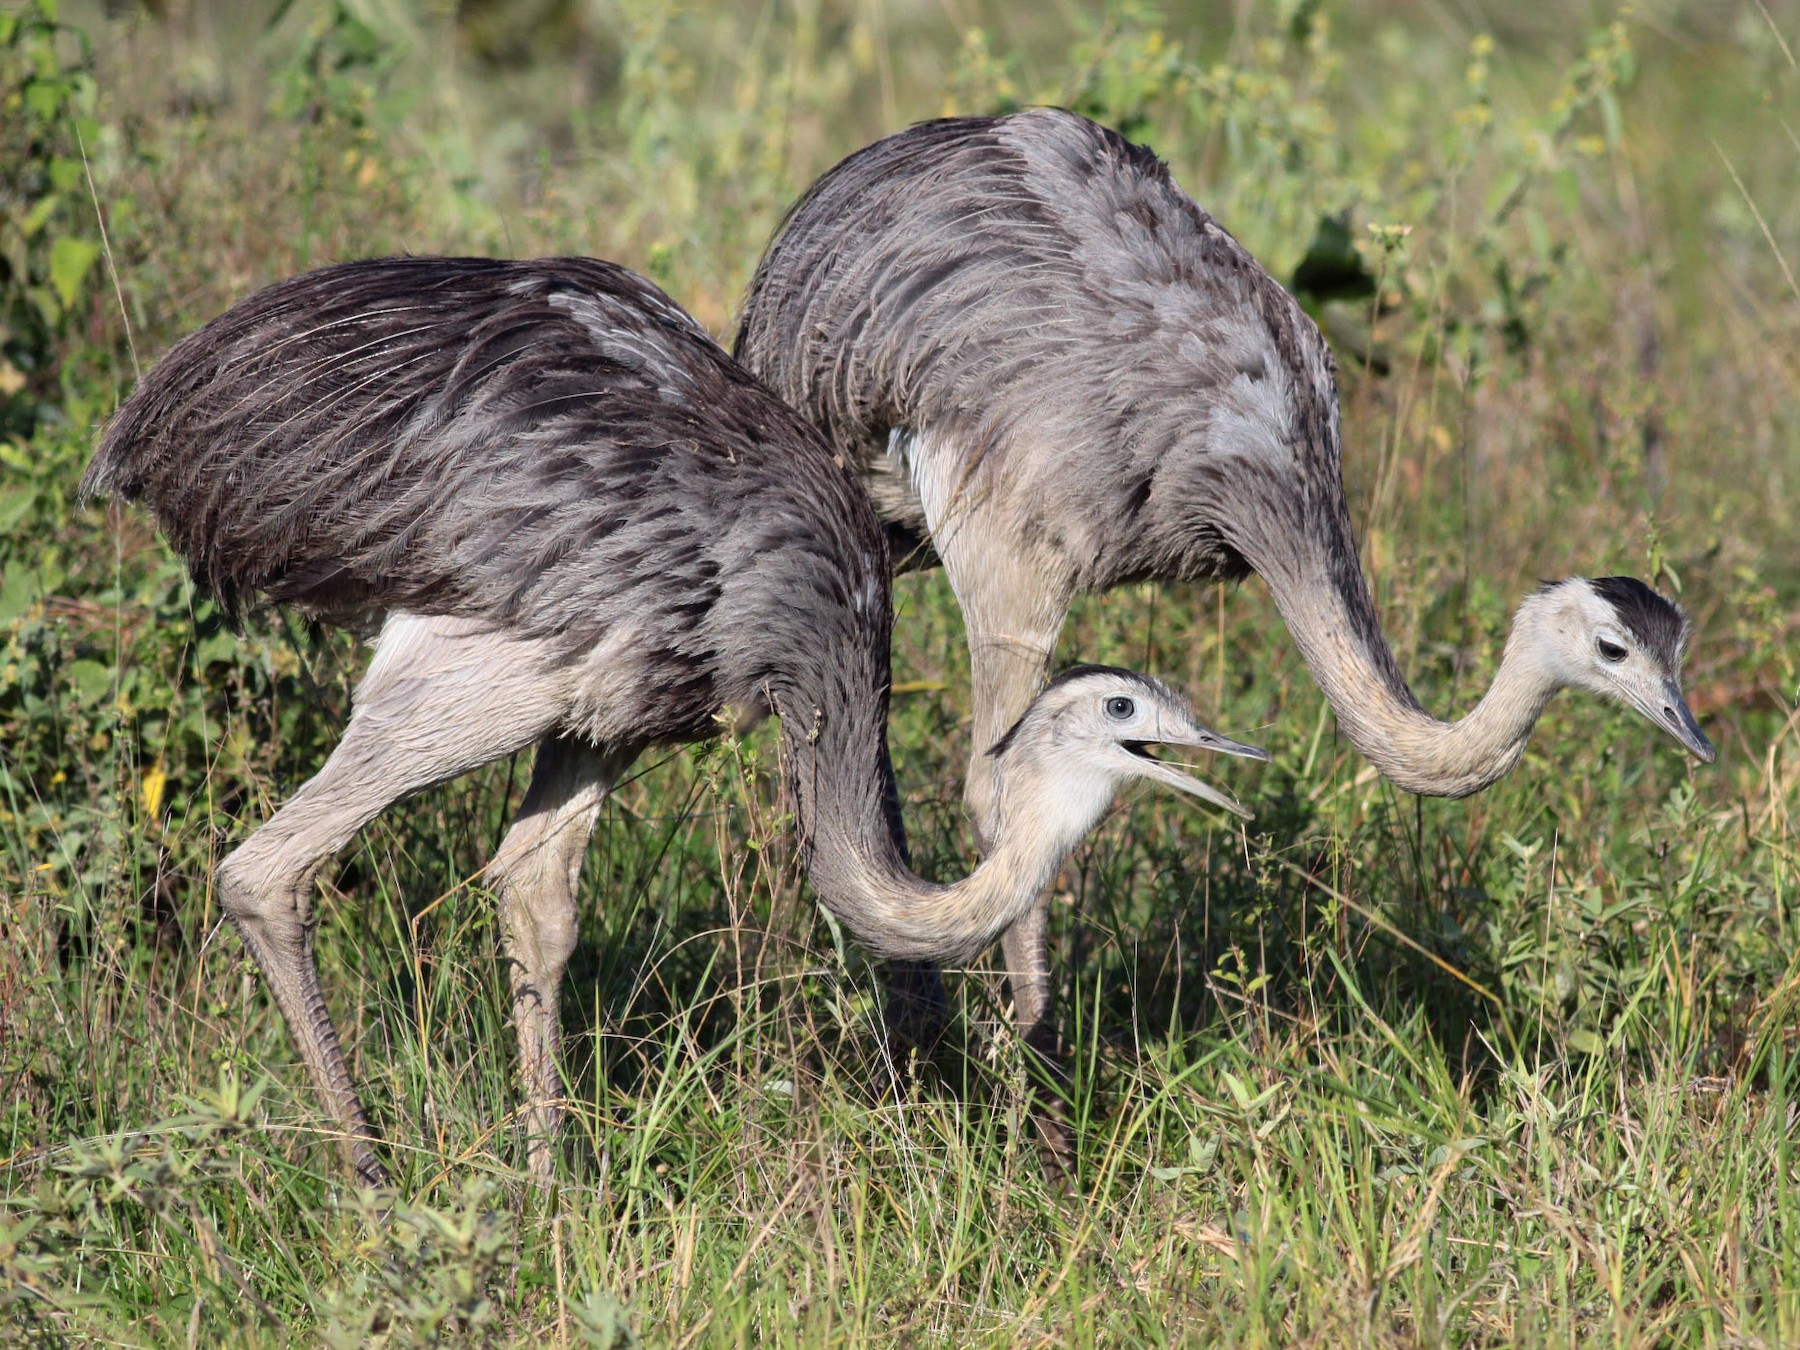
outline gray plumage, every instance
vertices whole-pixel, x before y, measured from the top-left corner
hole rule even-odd
[[[235,616],[257,595],[380,635],[343,739],[321,770],[217,869],[219,898],[262,969],[365,1181],[384,1179],[311,959],[312,876],[375,814],[405,795],[537,742],[538,760],[518,818],[491,865],[511,969],[535,1169],[546,1171],[556,1114],[557,989],[576,934],[575,882],[604,793],[647,744],[699,740],[772,712],[782,717],[783,767],[817,898],[876,952],[912,958],[959,959],[985,946],[1026,909],[1127,778],[1148,778],[1237,809],[1228,798],[1146,755],[1160,741],[1259,755],[1198,726],[1176,693],[1128,672],[1088,671],[1050,692],[1023,715],[1000,765],[1008,798],[999,846],[968,879],[947,886],[922,882],[907,869],[886,742],[890,570],[882,530],[857,481],[814,429],[772,397],[651,284],[613,265],[572,258],[525,263],[423,258],[350,263],[305,275],[252,296],[172,349],[117,414],[82,487],[145,503],[203,585]]]
[[[653,285],[612,264],[573,258],[530,264],[428,257],[351,263],[270,286],[176,346],[114,419],[81,487],[84,494],[110,492],[149,506],[199,582],[234,615],[256,593],[322,619],[354,622],[364,611],[402,611],[480,619],[579,653],[625,622],[667,646],[643,654],[679,684],[662,695],[667,734],[705,735],[715,707],[765,699],[773,659],[798,639],[792,592],[824,587],[824,611],[847,628],[878,630],[888,621],[880,581],[887,564],[855,485],[806,429]],[[763,640],[768,647],[727,668],[716,660],[719,647]],[[722,630],[720,614],[756,625],[748,634]]]
[[[1239,243],[1180,190],[1154,153],[1067,111],[1040,109],[1004,117],[951,119],[916,126],[853,154],[817,181],[788,215],[759,266],[746,299],[734,351],[784,399],[815,421],[863,473],[902,565],[942,559],[965,615],[972,657],[975,745],[966,792],[978,826],[985,826],[993,795],[981,753],[1038,688],[1072,596],[1139,580],[1228,580],[1261,575],[1349,739],[1394,783],[1413,792],[1457,797],[1481,790],[1516,764],[1535,718],[1558,688],[1576,685],[1631,702],[1704,760],[1713,753],[1679,694],[1681,613],[1639,582],[1571,580],[1524,602],[1493,689],[1467,718],[1446,725],[1425,713],[1397,667],[1359,564],[1340,474],[1339,417],[1332,358],[1314,323]],[[1020,1017],[1033,1035],[1047,1000],[1041,909],[1006,944]],[[1605,631],[1630,639],[1620,661],[1605,659]]]

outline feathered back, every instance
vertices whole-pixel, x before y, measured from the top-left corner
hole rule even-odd
[[[734,348],[739,358],[861,464],[886,521],[922,531],[917,499],[907,502],[883,453],[891,444],[907,453],[952,453],[970,497],[1000,503],[1000,530],[1016,540],[1051,539],[1076,588],[1094,591],[1141,579],[1266,578],[1282,603],[1302,603],[1325,587],[1385,685],[1410,702],[1360,571],[1343,492],[1334,363],[1318,330],[1296,302],[1230,234],[1182,192],[1155,153],[1071,112],[1043,107],[1002,117],[951,119],[914,126],[863,149],[828,171],[789,213],[752,279]]]
[[[635,659],[665,679],[672,720],[709,718],[720,704],[765,702],[768,690],[833,679],[884,684],[889,616],[884,539],[864,494],[813,429],[777,401],[651,283],[603,261],[400,258],[330,266],[258,292],[172,348],[119,411],[82,483],[84,494],[110,492],[146,504],[199,581],[235,614],[257,593],[328,619],[392,610],[465,616],[558,642],[572,656],[628,631]],[[850,672],[823,669],[835,646]]]
[[[1244,248],[1178,188],[1155,154],[1084,118],[1053,108],[1004,117],[951,119],[918,125],[860,150],[826,173],[791,211],[762,260],[746,299],[734,351],[780,395],[865,458],[885,449],[890,428],[955,430],[978,448],[981,472],[1007,475],[1025,493],[1036,474],[1054,475],[1062,515],[1134,522],[1121,536],[1150,549],[1181,546],[1162,534],[1191,530],[1210,505],[1192,482],[1178,520],[1161,520],[1172,467],[1211,476],[1212,496],[1253,494],[1285,520],[1339,483],[1336,401],[1331,358],[1314,324]],[[1106,543],[1095,541],[1082,583],[1111,586],[1152,560],[1108,556]],[[1243,571],[1219,556],[1202,564],[1202,573]],[[1233,422],[1254,424],[1256,447],[1240,444]],[[1092,472],[1070,475],[1067,464],[1091,456]],[[1233,499],[1211,515],[1244,517]],[[1274,493],[1256,479],[1282,479]]]

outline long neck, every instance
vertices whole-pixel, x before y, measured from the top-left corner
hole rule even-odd
[[[1518,762],[1535,722],[1558,687],[1533,657],[1517,623],[1509,639],[1495,680],[1476,707],[1458,721],[1445,723],[1424,711],[1401,674],[1382,629],[1345,526],[1343,548],[1309,548],[1305,557],[1259,566],[1285,622],[1347,736],[1384,776],[1405,790],[1429,796],[1462,797],[1480,791],[1510,771]]]
[[[872,952],[883,957],[943,961],[964,961],[984,949],[1028,910],[1092,823],[1076,821],[1048,831],[1001,830],[992,850],[971,875],[950,885],[921,880],[909,869],[886,733],[885,693],[875,707],[839,682],[831,682],[845,697],[812,699],[812,717],[797,713],[789,699],[782,721],[785,769],[816,899]]]

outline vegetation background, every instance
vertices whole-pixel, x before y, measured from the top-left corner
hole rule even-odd
[[[1774,1346],[1800,1343],[1795,1006],[1800,997],[1799,414],[1800,18],[1791,2],[1397,0],[1012,6],[980,0],[476,0],[7,2],[0,12],[0,1337],[43,1344],[1053,1344]],[[361,655],[270,613],[234,638],[136,512],[79,507],[72,492],[101,422],[164,347],[254,288],[331,259],[399,251],[606,255],[650,274],[720,334],[783,207],[841,154],[920,117],[1040,102],[1072,105],[1139,138],[1317,314],[1338,349],[1353,510],[1390,635],[1428,708],[1466,708],[1493,670],[1514,602],[1541,577],[1631,571],[1681,595],[1698,625],[1689,683],[1721,758],[1703,770],[1631,715],[1572,699],[1554,707],[1517,772],[1470,802],[1420,801],[1391,790],[1342,743],[1262,590],[1131,589],[1085,603],[1066,631],[1064,657],[1126,661],[1185,682],[1215,725],[1270,746],[1272,765],[1216,769],[1260,814],[1249,829],[1152,797],[1125,806],[1065,871],[1054,931],[1081,1149],[1074,1195],[1046,1186],[1017,1113],[1023,1066],[989,979],[957,980],[958,1031],[910,1087],[881,1054],[877,973],[812,911],[796,872],[765,733],[649,765],[608,807],[588,860],[583,940],[565,1000],[572,1109],[561,1184],[546,1196],[523,1182],[491,903],[479,875],[526,768],[508,763],[420,798],[370,827],[327,888],[319,957],[406,1200],[381,1224],[348,1188],[280,1021],[212,900],[210,865],[317,766],[344,718]],[[968,689],[957,614],[939,576],[900,583],[894,738],[917,860],[944,876],[972,860],[958,795]]]

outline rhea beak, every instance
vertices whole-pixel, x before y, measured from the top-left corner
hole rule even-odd
[[[1650,706],[1641,706],[1640,711],[1671,734],[1681,745],[1703,763],[1712,764],[1716,758],[1716,750],[1697,722],[1686,702],[1677,681],[1668,680],[1663,683],[1659,698]]]
[[[1124,747],[1137,762],[1137,771],[1142,777],[1205,800],[1247,820],[1253,818],[1253,813],[1229,795],[1155,757],[1151,747],[1199,750],[1267,761],[1271,758],[1268,752],[1258,747],[1235,741],[1194,723],[1179,727],[1159,728],[1155,740],[1126,742]]]

